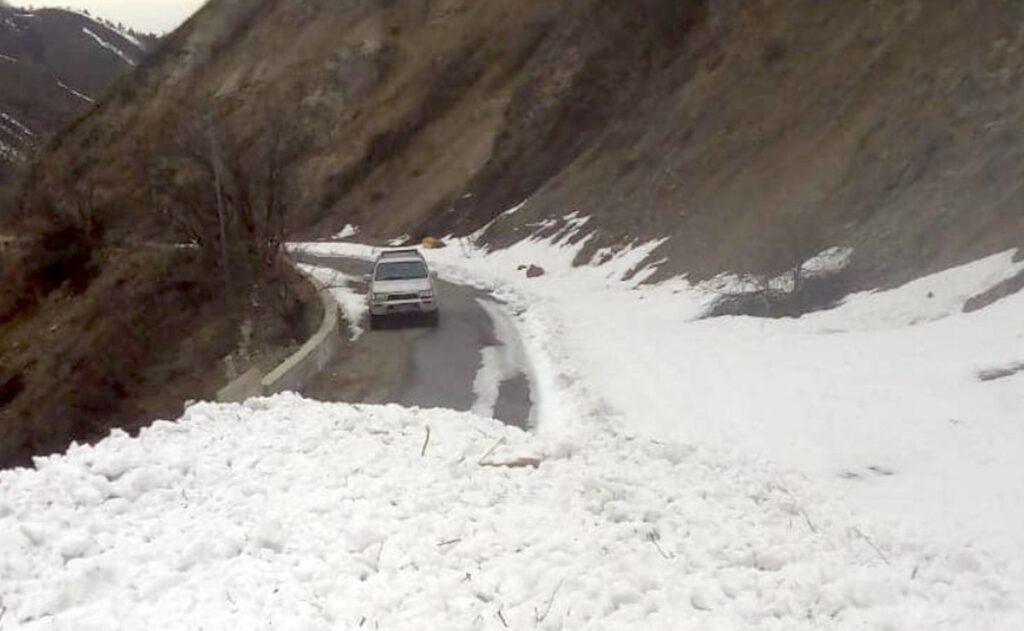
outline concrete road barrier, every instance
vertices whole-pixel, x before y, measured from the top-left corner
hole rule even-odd
[[[253,396],[270,395],[288,391],[298,391],[321,372],[334,358],[342,345],[338,305],[326,287],[310,275],[302,272],[304,278],[314,286],[323,306],[323,319],[317,332],[305,342],[299,350],[265,376],[255,369],[251,370],[218,392],[218,402],[237,402]]]
[[[263,374],[258,368],[252,368],[244,374],[236,379],[220,390],[217,394],[217,402],[228,403],[241,402],[253,397],[257,397],[263,394],[262,386]]]

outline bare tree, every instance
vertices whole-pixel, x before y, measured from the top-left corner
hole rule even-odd
[[[813,217],[797,217],[783,214],[768,230],[769,245],[778,255],[782,269],[781,276],[788,279],[791,283],[789,287],[776,288],[794,294],[799,294],[803,289],[806,278],[804,264],[824,249],[825,242],[817,220]]]
[[[167,219],[175,234],[198,246],[209,266],[218,268],[223,277],[226,291],[233,295],[243,293],[274,275],[286,239],[291,207],[292,179],[295,163],[306,145],[306,136],[290,125],[290,119],[277,110],[263,110],[243,133],[217,113],[168,130],[170,136],[141,152],[145,154],[138,162],[153,205]],[[157,146],[166,153],[157,154]]]
[[[848,279],[841,270],[823,272],[810,269],[807,263],[826,248],[827,242],[815,217],[783,215],[762,228],[755,250],[760,256],[750,267],[760,267],[764,272],[743,274],[735,278],[729,288],[717,291],[718,297],[707,313],[712,317],[719,315],[748,315],[760,317],[794,316],[833,304],[845,293]]]

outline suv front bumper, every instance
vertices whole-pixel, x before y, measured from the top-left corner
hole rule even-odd
[[[370,308],[370,313],[374,316],[431,313],[438,311],[437,301],[411,300],[409,301],[399,301],[375,303],[371,303]]]

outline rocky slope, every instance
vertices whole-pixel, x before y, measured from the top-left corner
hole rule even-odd
[[[798,257],[834,244],[853,247],[853,285],[870,287],[894,282],[1022,243],[1024,192],[1021,186],[1024,49],[1020,3],[901,2],[834,5],[807,0],[672,0],[543,2],[539,0],[420,0],[397,3],[361,1],[216,0],[179,31],[145,69],[61,140],[47,156],[36,186],[55,191],[70,177],[93,184],[113,217],[129,217],[133,231],[149,199],[143,178],[125,176],[142,154],[154,159],[173,148],[174,134],[204,117],[240,136],[258,135],[268,107],[291,128],[313,136],[292,163],[301,180],[296,226],[324,235],[352,221],[373,237],[475,230],[527,198],[523,211],[493,227],[488,237],[496,243],[526,235],[539,220],[576,212],[591,217],[592,249],[669,236],[653,257],[668,259],[664,269],[702,279],[725,270],[779,271]]]
[[[113,83],[136,66],[154,40],[145,36],[136,36],[82,14],[58,9],[28,10],[0,5],[0,179],[6,163],[23,162],[52,134],[91,108],[109,89]]]

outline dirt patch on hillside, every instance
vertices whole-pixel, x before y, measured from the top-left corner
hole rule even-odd
[[[320,317],[306,305],[315,304],[312,287],[294,277],[281,287],[266,290],[255,301],[270,307],[256,312],[248,305],[222,299],[221,287],[207,275],[192,251],[169,248],[121,249],[107,248],[90,252],[87,260],[64,257],[66,280],[50,287],[35,285],[34,295],[23,301],[8,300],[4,323],[0,327],[0,468],[30,464],[30,457],[63,451],[71,441],[98,441],[115,427],[133,432],[155,420],[178,418],[187,399],[212,399],[228,379],[254,365],[268,370],[300,345]],[[87,268],[78,279],[66,271]]]
[[[980,310],[1017,293],[1024,290],[1024,271],[1023,271],[1007,279],[984,292],[972,297],[964,303],[963,313],[970,313]]]

